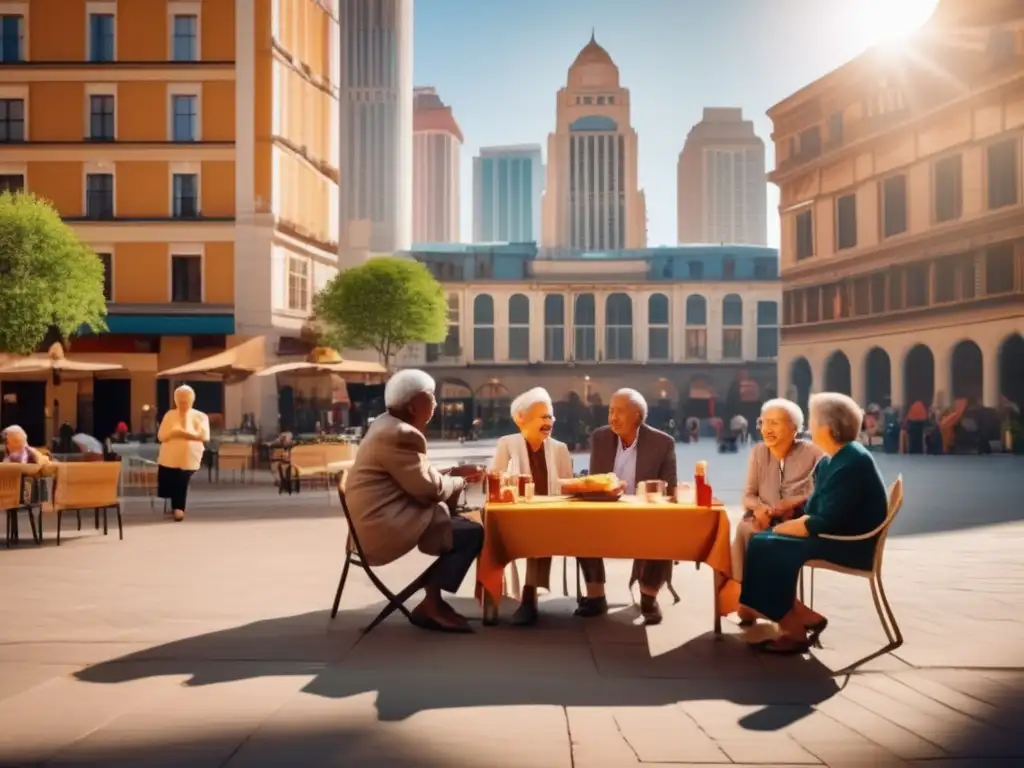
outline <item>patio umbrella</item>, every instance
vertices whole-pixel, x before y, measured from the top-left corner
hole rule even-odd
[[[71,440],[80,451],[84,453],[104,454],[103,444],[96,438],[90,435],[82,433],[79,433],[72,436]]]
[[[60,384],[62,378],[86,378],[95,374],[124,369],[118,364],[85,362],[66,359],[62,344],[54,343],[45,355],[26,357],[0,367],[0,379],[41,380],[52,378],[54,385]]]
[[[317,347],[304,361],[280,363],[259,371],[256,375],[261,377],[285,374],[304,376],[315,376],[325,374],[335,374],[349,380],[365,380],[373,378],[384,378],[387,374],[387,369],[379,363],[349,360],[345,362],[335,350],[324,347]]]
[[[215,381],[227,384],[241,382],[263,368],[265,359],[265,339],[261,336],[253,338],[223,352],[157,373],[157,377],[188,381]]]

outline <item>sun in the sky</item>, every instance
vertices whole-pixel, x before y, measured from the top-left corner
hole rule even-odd
[[[849,34],[863,40],[866,46],[899,44],[922,26],[930,18],[940,0],[858,0],[856,20]]]

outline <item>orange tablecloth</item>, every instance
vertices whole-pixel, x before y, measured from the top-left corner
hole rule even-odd
[[[731,613],[738,606],[739,584],[731,580],[730,522],[723,506],[707,508],[669,503],[648,503],[634,496],[625,496],[618,502],[588,502],[558,497],[515,503],[487,503],[484,514],[485,542],[477,565],[478,598],[489,597],[495,606],[501,599],[503,571],[506,565],[517,559],[558,556],[669,560],[707,563],[720,577],[715,580],[719,615]]]

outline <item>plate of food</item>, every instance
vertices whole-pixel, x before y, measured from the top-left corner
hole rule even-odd
[[[576,499],[588,501],[618,501],[624,493],[624,483],[613,472],[604,474],[587,475],[562,481],[561,488],[563,493]]]

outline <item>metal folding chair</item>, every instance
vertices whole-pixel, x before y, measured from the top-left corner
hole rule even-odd
[[[362,568],[373,585],[385,598],[388,603],[370,624],[361,630],[364,635],[370,632],[397,610],[401,612],[407,619],[411,619],[411,614],[404,604],[411,596],[424,587],[436,564],[436,560],[414,580],[397,594],[392,592],[375,573],[367,561],[359,543],[347,504],[344,489],[345,472],[339,477],[338,490],[339,500],[345,516],[349,532],[346,548],[346,556],[331,610],[331,620],[336,617],[351,565]]]

